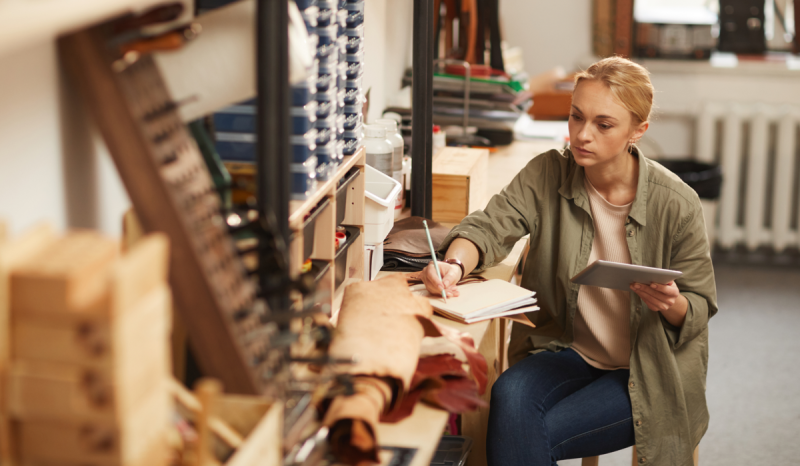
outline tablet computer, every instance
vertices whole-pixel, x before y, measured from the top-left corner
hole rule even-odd
[[[628,291],[632,283],[648,284],[653,283],[666,284],[681,276],[683,272],[644,266],[597,260],[588,266],[578,274],[571,278],[572,283]]]

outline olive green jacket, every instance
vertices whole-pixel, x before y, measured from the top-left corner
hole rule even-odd
[[[676,176],[657,163],[636,152],[640,160],[637,192],[626,224],[627,242],[633,264],[679,270],[684,274],[675,282],[690,304],[683,325],[677,328],[668,323],[659,312],[652,312],[636,294],[631,293],[630,322],[631,353],[629,389],[639,463],[669,466],[692,465],[692,452],[707,429],[709,418],[705,396],[708,353],[708,319],[717,312],[715,281],[701,204],[696,193]],[[577,307],[579,285],[569,282],[571,278],[587,266],[594,235],[589,199],[584,186],[584,168],[576,164],[569,149],[562,151],[552,150],[536,157],[497,195],[493,196],[485,210],[473,212],[451,231],[439,249],[444,252],[455,237],[463,237],[473,242],[481,252],[479,271],[502,261],[521,237],[530,233],[530,249],[525,264],[521,286],[536,292],[541,311],[527,314],[537,328],[513,325],[509,355],[512,364],[534,351],[557,351],[570,347],[573,340],[573,322]]]

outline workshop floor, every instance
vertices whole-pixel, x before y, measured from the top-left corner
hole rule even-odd
[[[791,465],[800,463],[800,269],[717,264],[715,268],[720,311],[710,322],[710,351],[707,396],[711,418],[709,429],[700,445],[700,466],[733,466],[758,464]],[[600,466],[631,466],[631,448],[600,457]],[[580,466],[580,460],[560,461],[559,466]]]

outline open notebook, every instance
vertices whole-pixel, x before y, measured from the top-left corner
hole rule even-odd
[[[472,323],[493,318],[508,316],[540,310],[536,305],[535,292],[523,288],[500,279],[494,279],[486,281],[462,284],[457,287],[461,296],[448,298],[446,305],[441,296],[430,295],[423,285],[416,285],[411,287],[412,293],[418,295],[427,297],[434,308],[437,312],[453,320],[464,323]]]

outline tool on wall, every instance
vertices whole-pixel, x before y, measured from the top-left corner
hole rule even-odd
[[[172,22],[180,13],[178,5],[170,4],[81,31],[59,39],[59,48],[66,64],[95,118],[145,231],[164,231],[172,243],[170,278],[181,317],[188,330],[194,352],[204,373],[220,378],[229,392],[256,394],[273,390],[272,380],[282,355],[270,343],[270,338],[277,333],[269,319],[270,311],[266,304],[256,300],[257,287],[246,273],[222,215],[220,198],[196,144],[177,112],[177,103],[169,94],[150,53],[183,45],[188,31],[197,32],[197,28],[183,25],[154,37],[147,36],[136,29],[158,22]]]
[[[208,171],[217,161],[203,159],[200,148],[178,113],[179,106],[198,97],[176,99],[169,94],[151,53],[185,44],[188,32],[197,33],[200,29],[182,24],[170,29],[169,25],[180,13],[175,5],[165,5],[137,16],[131,15],[59,39],[59,49],[65,63],[95,119],[145,232],[163,231],[172,243],[170,277],[176,304],[202,374],[221,380],[227,393],[264,394],[287,405],[283,445],[286,455],[300,444],[314,451],[301,462],[310,465],[326,452],[326,446],[306,432],[317,425],[316,406],[331,388],[348,385],[329,369],[349,362],[327,356],[331,332],[315,324],[321,310],[313,305],[326,292],[314,290],[313,277],[305,275],[294,281],[288,272],[287,253],[289,246],[267,195],[262,197],[246,212],[233,213],[220,200],[228,186],[223,172]],[[287,296],[292,289],[305,299],[294,299],[284,307],[271,306],[265,298],[277,289]],[[143,17],[166,22],[157,35],[146,35],[140,28],[154,25]],[[305,377],[296,377],[295,367],[313,367],[319,372],[299,371]],[[258,260],[244,262],[247,255]],[[267,177],[258,180],[267,184]]]

